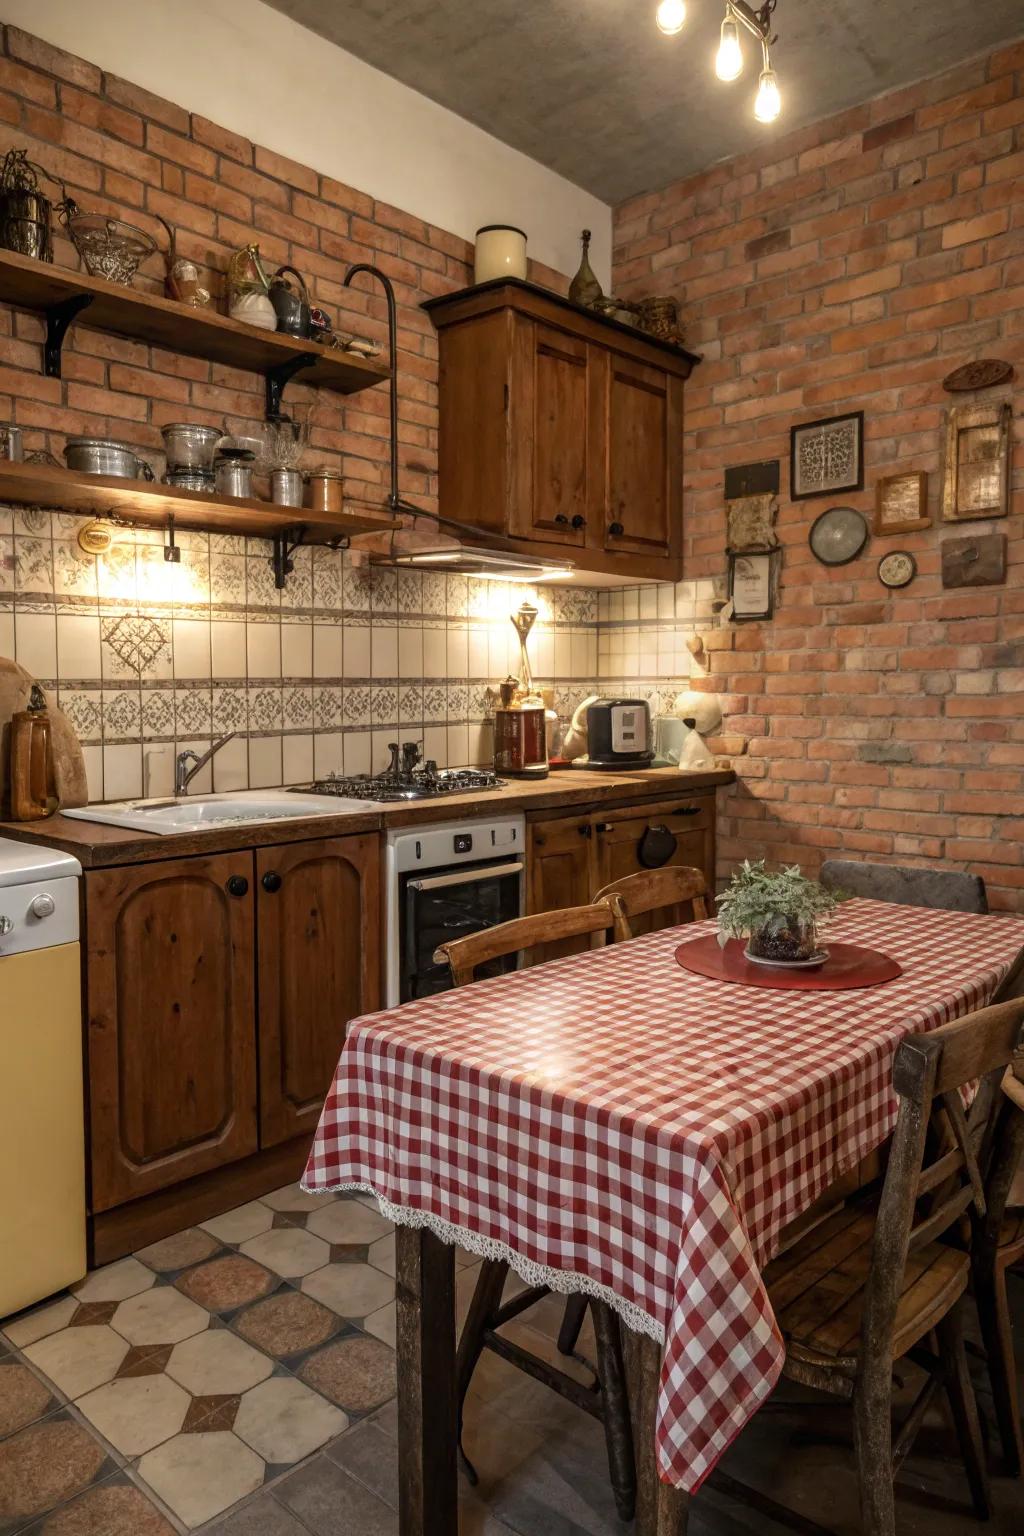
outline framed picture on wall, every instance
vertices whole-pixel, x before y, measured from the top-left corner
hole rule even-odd
[[[843,491],[860,490],[863,486],[863,411],[802,424],[791,428],[791,499],[798,500],[828,495]]]
[[[729,593],[733,606],[733,619],[738,621],[769,618],[773,615],[778,555],[770,552],[730,552],[729,557]]]
[[[877,537],[910,532],[930,527],[932,521],[927,515],[927,474],[921,471],[910,471],[880,478],[876,486],[876,504],[872,531]]]

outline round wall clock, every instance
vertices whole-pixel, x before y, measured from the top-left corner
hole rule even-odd
[[[916,561],[911,553],[904,551],[893,551],[883,556],[878,565],[878,576],[883,585],[892,589],[904,588],[913,580],[917,572]]]
[[[868,537],[868,524],[863,515],[854,508],[839,506],[828,509],[815,520],[809,535],[809,544],[812,552],[821,563],[831,566],[845,564],[856,558],[863,549]]]

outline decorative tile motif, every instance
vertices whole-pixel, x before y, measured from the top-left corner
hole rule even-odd
[[[212,698],[212,717],[218,732],[235,731],[245,731],[248,719],[246,689],[214,687]]]
[[[101,640],[129,673],[151,672],[161,657],[170,658],[170,624],[166,621],[140,615],[127,615],[116,618],[101,618]]]
[[[250,555],[246,560],[246,602],[249,607],[280,609],[280,594],[274,585],[274,578],[269,559],[263,555],[255,557]]]
[[[141,698],[143,739],[151,739],[161,737],[171,739],[174,734],[174,692],[171,687],[160,689],[144,689]]]
[[[377,726],[389,725],[398,722],[398,697],[397,690],[390,686],[375,686],[371,690],[370,724]]]
[[[246,598],[246,562],[244,558],[235,554],[212,553],[210,564],[210,590],[211,600],[214,604],[243,605]]]
[[[208,687],[174,687],[175,732],[178,738],[209,736],[212,731],[212,690]]]
[[[398,570],[397,601],[399,614],[419,614],[422,610],[422,588],[423,574],[419,570]]]
[[[342,558],[341,553],[322,548],[315,548],[312,552],[313,595],[312,599],[314,608],[333,610],[339,609],[342,604]]]
[[[354,567],[346,564],[344,571],[343,587],[345,608],[357,612],[368,613],[371,608],[373,585],[370,569],[365,566]]]
[[[286,1289],[244,1310],[234,1321],[233,1326],[242,1336],[265,1352],[281,1359],[302,1353],[326,1342],[342,1325],[338,1316],[309,1297],[290,1289]]]
[[[0,1443],[0,1519],[7,1530],[20,1530],[27,1521],[86,1488],[113,1467],[102,1446],[86,1429],[67,1414],[59,1414],[24,1429]]]
[[[371,1412],[392,1397],[396,1391],[395,1356],[391,1349],[375,1338],[359,1336],[343,1339],[327,1345],[308,1358],[299,1373],[304,1380],[349,1413],[360,1414]]]
[[[282,691],[283,722],[286,729],[309,729],[313,723],[313,688],[297,686],[287,686]]]
[[[425,722],[439,723],[444,721],[447,716],[447,689],[444,683],[429,683],[424,686],[422,694],[422,717]]]
[[[349,686],[344,689],[343,715],[344,723],[349,726],[368,726],[370,722],[371,700],[371,689],[366,686]]]
[[[103,737],[109,742],[138,740],[141,734],[141,696],[138,688],[103,690]]]
[[[240,1394],[216,1394],[193,1397],[181,1428],[183,1433],[193,1433],[229,1430],[233,1427],[241,1399]]]
[[[276,1283],[273,1276],[257,1263],[239,1254],[232,1254],[200,1265],[179,1276],[175,1283],[178,1289],[194,1301],[214,1312],[229,1311],[266,1295]],[[257,1237],[256,1242],[266,1241]]]
[[[315,687],[313,691],[313,721],[315,728],[322,730],[338,729],[342,718],[342,689]]]
[[[397,572],[383,567],[371,567],[371,610],[374,616],[393,615],[397,608]]]
[[[280,602],[283,610],[290,611],[310,609],[313,600],[312,550],[308,548],[299,548],[292,553],[293,568],[280,595]]]
[[[52,593],[54,588],[53,565],[53,547],[51,538],[16,537],[14,541],[15,579],[15,589],[20,592]]]
[[[447,720],[452,721],[462,721],[467,719],[468,695],[468,690],[465,682],[449,682],[447,686]]]
[[[424,615],[446,616],[447,611],[447,577],[439,572],[423,571],[422,576],[422,603],[421,610]]]
[[[247,706],[250,731],[258,732],[279,731],[282,727],[282,688],[265,686],[257,688],[250,688],[247,692]]]
[[[96,597],[98,589],[95,559],[84,553],[76,543],[61,539],[54,541],[54,570],[55,592],[59,595],[70,595]]]

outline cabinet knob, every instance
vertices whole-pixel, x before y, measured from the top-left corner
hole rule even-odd
[[[608,533],[613,536],[618,537],[623,535],[624,531],[624,525],[619,521],[612,521],[608,528]]]
[[[282,883],[282,877],[275,871],[268,871],[262,877],[261,883],[264,890],[268,893],[273,894],[280,890]]]
[[[53,897],[48,893],[44,892],[35,897],[30,904],[30,910],[33,916],[41,920],[53,915],[56,909],[56,904]]]
[[[586,838],[591,837],[593,829],[590,823],[585,823],[578,826],[577,830],[579,835]]]
[[[565,525],[569,523],[569,519],[567,515],[563,513],[559,513],[554,516],[554,522],[559,525]]]
[[[571,524],[572,528],[576,530],[580,529],[586,526],[586,520],[584,516],[580,514],[577,514],[572,517]]]
[[[247,879],[240,875],[233,875],[226,881],[226,889],[229,895],[233,897],[242,897],[247,894],[249,887],[249,883]]]
[[[535,835],[533,840],[534,846],[541,847],[546,846],[546,837],[543,835]]]
[[[600,833],[606,833],[611,831],[613,824],[606,822],[596,824],[596,830]]]

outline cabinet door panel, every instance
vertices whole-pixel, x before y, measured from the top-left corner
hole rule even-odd
[[[649,827],[666,827],[676,839],[676,848],[666,865],[694,867],[702,871],[710,889],[714,890],[714,804],[696,800],[661,808],[654,808],[639,816],[634,809],[615,817],[595,817],[597,878],[594,891],[609,883],[644,869],[638,857],[639,844]],[[636,934],[672,925],[675,920],[674,914],[667,912],[651,914],[631,920],[631,926]]]
[[[607,549],[652,554],[677,554],[681,539],[681,470],[682,384],[665,374],[613,352],[608,356],[606,441],[607,445],[607,496],[605,542]]]
[[[559,330],[524,321],[517,326],[516,367],[517,410],[514,421],[512,451],[517,459],[517,493],[512,498],[510,531],[520,536],[577,547],[585,543],[593,505],[593,456],[590,445],[591,400],[589,378],[590,351],[585,343]]]
[[[252,1152],[256,1149],[252,856],[247,852],[86,873],[86,915],[88,954],[88,1042],[93,1210],[103,1210],[178,1182]],[[226,887],[232,879],[244,893],[232,896]]]
[[[591,897],[593,830],[589,816],[537,822],[528,828],[528,878],[527,907],[530,914],[587,904]],[[583,936],[546,945],[542,952],[534,950],[533,964],[590,948],[590,938]]]
[[[315,1130],[350,1019],[379,1006],[380,932],[379,852],[376,833],[257,850],[260,1107],[260,1140],[263,1147]]]

